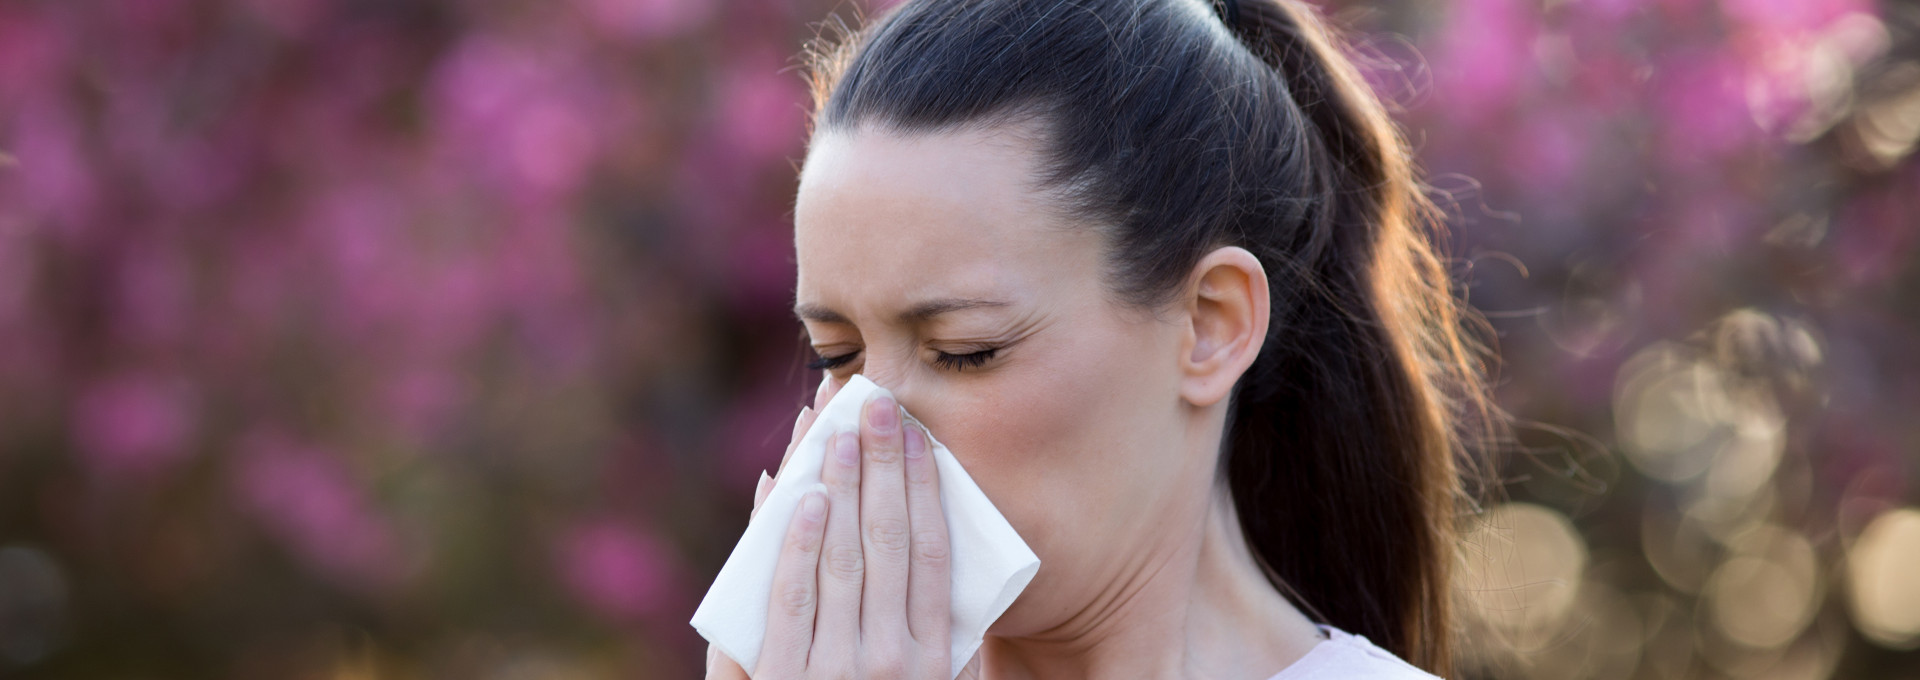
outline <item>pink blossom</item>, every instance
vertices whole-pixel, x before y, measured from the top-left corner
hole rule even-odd
[[[1582,172],[1589,148],[1587,131],[1600,127],[1596,121],[1568,110],[1546,109],[1526,121],[1508,148],[1508,171],[1515,182],[1539,196],[1557,195],[1585,179]]]
[[[721,78],[718,102],[717,119],[730,149],[756,164],[774,162],[789,154],[797,154],[805,125],[808,97],[798,76],[790,72],[782,72],[777,59],[744,59]]]
[[[661,613],[671,601],[671,593],[676,580],[668,549],[653,537],[610,520],[601,519],[583,522],[564,530],[557,539],[554,549],[555,566],[563,581],[581,603],[614,621],[636,622]]]
[[[193,331],[195,305],[191,265],[176,243],[143,240],[131,240],[135,246],[124,249],[118,256],[118,268],[114,291],[111,319],[120,338],[129,345],[152,347],[182,344]]]
[[[1749,142],[1757,131],[1746,102],[1746,73],[1741,64],[1724,54],[1702,51],[1686,51],[1668,58],[1663,71],[1656,76],[1654,116],[1664,123],[1662,154],[1669,163],[1682,168],[1694,167],[1726,156]]]
[[[1516,0],[1463,0],[1453,5],[1437,42],[1434,61],[1436,95],[1448,101],[1447,111],[1469,122],[1483,121],[1495,111],[1513,105],[1532,63],[1531,45],[1539,31],[1533,12]]]
[[[66,66],[64,62],[72,57],[70,34],[59,29],[54,20],[28,11],[26,5],[14,3],[0,8],[0,107],[18,106],[21,102],[55,96],[55,87]]]
[[[185,459],[192,452],[189,439],[193,436],[199,412],[196,390],[184,378],[153,372],[132,372],[92,381],[81,388],[71,407],[72,436],[77,448],[97,474],[111,478],[145,477],[158,473]]]
[[[550,45],[530,47],[484,36],[471,38],[442,60],[432,88],[444,151],[457,170],[485,172],[480,176],[523,204],[542,204],[575,191],[603,141],[603,130],[610,125],[627,122],[627,113],[607,105],[589,66],[567,48]]]
[[[250,511],[259,513],[258,521],[269,533],[324,576],[343,585],[360,588],[377,588],[392,585],[401,574],[396,536],[385,520],[368,503],[335,452],[267,431],[255,431],[242,440],[235,480],[237,495]]]
[[[18,166],[6,170],[9,182],[18,182],[29,214],[50,218],[69,245],[79,245],[88,234],[101,197],[99,185],[83,144],[78,114],[65,104],[49,100],[28,101],[17,114],[11,150]]]
[[[706,0],[578,0],[580,7],[597,28],[627,39],[655,39],[676,35],[698,27],[709,19],[717,4]]]

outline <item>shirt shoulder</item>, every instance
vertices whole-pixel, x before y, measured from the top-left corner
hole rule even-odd
[[[1353,635],[1335,627],[1321,624],[1320,628],[1327,637],[1300,659],[1268,680],[1439,680],[1437,677],[1408,663],[1389,652],[1373,644],[1363,636]]]

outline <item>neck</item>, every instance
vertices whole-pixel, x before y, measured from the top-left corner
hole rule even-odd
[[[1171,544],[1159,546],[1091,603],[1052,630],[1020,638],[987,637],[979,656],[984,680],[1070,679],[1118,677],[1264,680],[1301,658],[1321,639],[1315,625],[1269,584],[1247,546],[1224,483],[1216,483],[1203,506],[1191,510],[1191,529],[1166,532]]]

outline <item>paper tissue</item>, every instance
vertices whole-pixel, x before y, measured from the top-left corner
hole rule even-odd
[[[857,373],[823,408],[780,472],[773,486],[696,611],[690,623],[705,638],[750,673],[755,669],[765,630],[774,572],[790,521],[805,493],[820,483],[828,439],[836,431],[858,431],[861,409],[871,395],[886,390]],[[930,449],[938,469],[940,490],[951,546],[952,603],[951,676],[957,676],[982,643],[985,632],[1032,580],[1040,561],[942,443],[929,434]],[[909,413],[902,418],[904,427],[920,424]]]

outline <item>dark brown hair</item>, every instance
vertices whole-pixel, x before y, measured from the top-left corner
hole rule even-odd
[[[1464,480],[1501,419],[1484,390],[1490,350],[1472,334],[1486,324],[1455,298],[1435,242],[1443,233],[1391,118],[1313,10],[1293,0],[1241,0],[1223,8],[1198,0],[910,0],[835,43],[811,50],[816,132],[871,125],[904,133],[1033,120],[1042,126],[1040,187],[1109,237],[1109,287],[1119,301],[1149,310],[1179,298],[1191,270],[1206,253],[1229,244],[1254,252],[1271,277],[1271,325],[1261,353],[1232,395],[1223,469],[1248,542],[1277,588],[1318,621],[1360,634],[1422,668],[1443,675],[1451,670],[1451,576],[1460,513],[1473,502]]]

